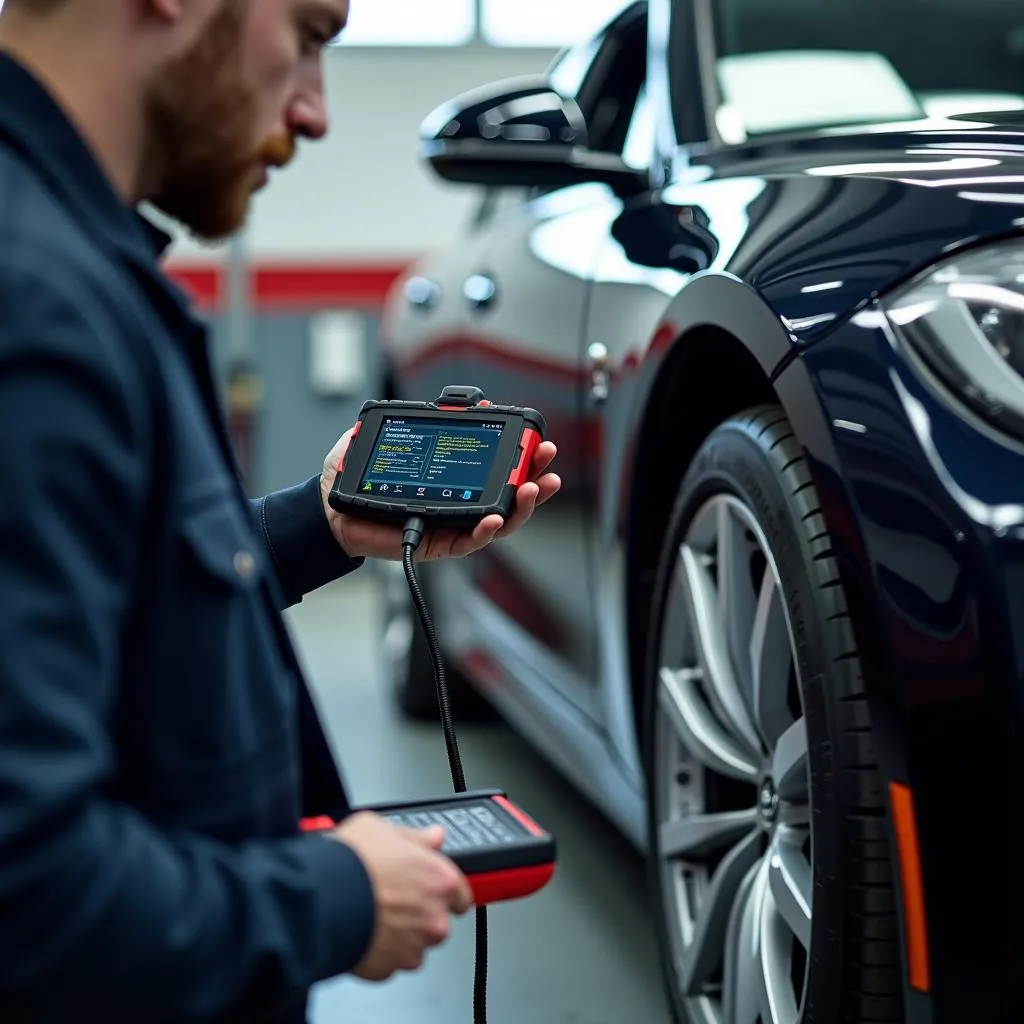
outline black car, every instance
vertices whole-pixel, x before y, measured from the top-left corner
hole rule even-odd
[[[646,852],[670,1001],[678,1020],[699,1024],[1021,1021],[1019,885],[1009,852],[1021,795],[1020,729],[1024,697],[1024,6],[1002,0],[652,0],[631,4],[595,38],[562,54],[545,75],[500,82],[451,101],[424,122],[423,156],[443,179],[481,189],[478,213],[466,231],[410,270],[392,295],[383,328],[388,398],[431,399],[447,384],[479,386],[492,401],[540,408],[558,445],[563,491],[526,529],[482,554],[426,573],[445,652],[467,710],[481,693]],[[436,715],[430,667],[399,578],[389,592],[386,643],[398,698],[408,714]]]

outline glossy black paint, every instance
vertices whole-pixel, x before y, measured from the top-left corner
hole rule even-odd
[[[1024,237],[1024,117],[1021,113],[781,136],[737,146],[690,146],[682,159],[665,160],[665,141],[703,128],[691,33],[667,21],[668,4],[652,2],[647,79],[659,132],[646,192],[636,196],[603,180],[553,172],[548,193],[527,195],[500,211],[485,204],[478,223],[449,253],[426,259],[413,273],[434,285],[429,312],[395,294],[384,338],[397,397],[416,398],[448,383],[479,384],[494,401],[535,405],[559,444],[564,491],[525,532],[462,565],[443,567],[450,603],[438,618],[448,651],[537,745],[634,838],[642,835],[642,780],[635,728],[653,568],[675,491],[693,452],[717,421],[765,398],[781,402],[807,453],[847,588],[881,744],[883,782],[904,781],[914,788],[926,888],[933,991],[905,990],[909,1024],[1024,1020],[1024,989],[1009,966],[1024,961],[1023,931],[1011,925],[1022,894],[1010,833],[1024,808],[1020,731],[1024,721],[1024,449],[980,423],[926,379],[885,330],[875,300],[946,255],[1006,237]],[[601,41],[589,55],[579,109],[589,118],[600,90]],[[494,287],[486,309],[462,292],[477,277]],[[487,180],[525,181],[513,161]]]
[[[685,226],[666,232],[667,212],[710,220],[713,236],[716,219],[743,217],[745,227],[717,240],[720,248],[707,265],[734,275],[755,288],[802,345],[818,337],[874,295],[901,282],[946,254],[976,242],[1018,232],[1014,221],[1023,213],[1017,190],[1024,181],[1024,117],[1014,133],[965,120],[957,128],[902,130],[865,136],[848,134],[730,148],[708,159],[695,183],[676,181],[650,198],[625,204],[611,231],[627,259],[646,267],[676,267],[672,248],[692,243]]]
[[[865,151],[864,143],[839,145],[835,139],[825,139],[819,149],[805,145],[790,156],[785,148],[758,171],[777,186],[777,205],[793,200],[792,191],[820,184],[814,195],[795,199],[800,217],[789,220],[774,210],[765,217],[764,230],[777,238],[767,247],[738,252],[730,269],[756,287],[779,314],[792,323],[814,318],[808,329],[797,332],[803,342],[822,333],[829,323],[824,316],[840,317],[869,296],[898,283],[935,260],[937,256],[976,241],[1014,231],[1013,220],[1020,211],[1017,202],[1000,200],[1007,190],[1007,179],[1024,176],[1024,134],[1009,141],[966,123],[961,131],[902,133],[885,140],[883,151]],[[823,283],[823,278],[844,282],[841,288],[819,292],[804,291]],[[988,161],[988,166],[965,170],[945,165],[959,161]],[[998,156],[987,148],[995,144],[1002,144]],[[785,183],[774,176],[786,174]]]
[[[848,323],[806,353],[780,377],[779,388],[798,407],[819,403],[829,432],[801,435],[812,459],[851,602],[871,692],[873,721],[884,737],[881,750],[886,777],[908,782],[914,789],[928,906],[934,986],[930,1020],[1010,1020],[1011,964],[1020,963],[1020,933],[986,925],[988,908],[1011,906],[1020,895],[1009,847],[1012,816],[1021,807],[1019,733],[1024,715],[1024,647],[1022,643],[1024,529],[1024,451],[996,439],[929,389],[881,330],[868,321]]]
[[[567,185],[602,179],[631,193],[643,191],[643,177],[614,155],[600,153],[589,145],[587,122],[577,101],[554,90],[546,75],[510,79],[494,87],[474,90],[438,107],[426,120],[422,131],[421,154],[438,174],[454,182],[486,183],[493,186]]]

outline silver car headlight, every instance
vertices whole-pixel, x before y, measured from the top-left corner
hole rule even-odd
[[[952,257],[881,303],[893,330],[946,386],[955,392],[963,402],[986,419],[1024,440],[1024,239],[1017,239]]]

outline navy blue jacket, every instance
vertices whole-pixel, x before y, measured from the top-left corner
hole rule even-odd
[[[81,137],[36,80],[9,58],[0,55],[0,1019],[6,1024],[52,1024],[89,1019],[110,1023],[303,1021],[309,986],[354,967],[365,951],[374,925],[372,892],[364,866],[347,846],[297,830],[302,814],[347,812],[345,793],[285,629],[280,609],[356,567],[333,540],[323,512],[316,475],[296,487],[250,503],[240,483],[211,375],[205,328],[156,262],[167,239],[120,202]]]

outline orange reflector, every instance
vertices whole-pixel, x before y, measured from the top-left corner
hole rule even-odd
[[[892,815],[902,886],[905,936],[905,945],[908,957],[907,972],[911,987],[922,992],[930,991],[930,967],[923,881],[921,867],[919,841],[912,792],[906,784],[892,782],[889,786]]]

